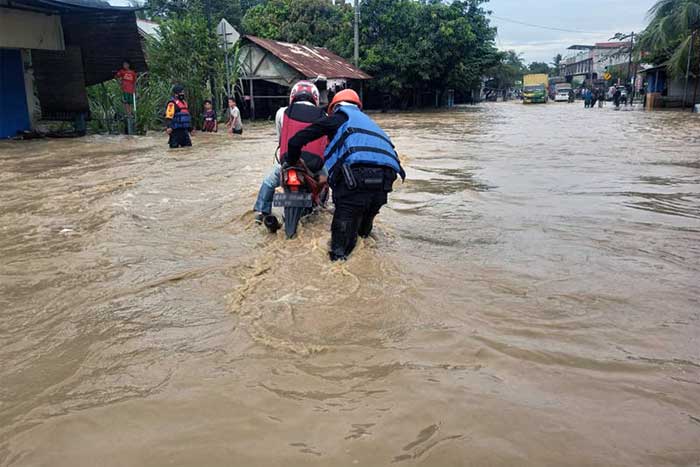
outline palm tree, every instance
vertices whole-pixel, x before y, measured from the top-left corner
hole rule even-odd
[[[670,74],[677,77],[685,75],[686,81],[686,91],[684,91],[683,103],[685,106],[687,88],[689,76],[693,75],[695,82],[692,104],[697,102],[698,86],[700,79],[700,29],[700,0],[658,0],[656,4],[649,10],[650,22],[642,34],[639,43],[641,50],[650,52],[657,60],[664,59]]]
[[[689,53],[693,50],[695,56],[700,49],[700,0],[659,0],[649,11],[650,23],[641,35],[639,45],[642,50],[666,62],[669,72],[674,76],[684,76],[689,60]],[[700,64],[697,56],[690,58],[695,70]]]

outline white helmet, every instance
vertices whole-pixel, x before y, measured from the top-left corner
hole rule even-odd
[[[313,103],[314,105],[319,106],[320,102],[320,94],[317,87],[311,82],[306,80],[303,80],[296,83],[292,88],[290,94],[290,105],[296,102],[303,101],[308,101]]]

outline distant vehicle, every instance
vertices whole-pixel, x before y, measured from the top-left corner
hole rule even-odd
[[[570,102],[570,96],[572,92],[572,86],[568,83],[555,84],[555,96],[554,98],[555,102]]]
[[[555,97],[555,102],[569,102],[570,100],[570,89],[563,89],[557,91]]]
[[[547,103],[549,97],[548,94],[548,78],[547,74],[528,74],[523,77],[523,103],[527,104],[530,103]]]
[[[548,90],[549,88],[549,98],[553,100],[555,99],[557,86],[561,84],[568,84],[565,77],[561,76],[551,77],[548,79],[549,85]]]
[[[626,99],[627,97],[627,90],[625,86],[621,85],[613,85],[615,86],[611,86],[607,94],[608,99],[612,99],[615,91],[616,89],[620,90],[621,94],[621,99]]]

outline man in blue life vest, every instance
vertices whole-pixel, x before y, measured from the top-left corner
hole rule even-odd
[[[294,164],[299,158],[303,147],[313,141],[323,137],[331,139],[325,151],[325,166],[329,173],[329,183],[333,191],[335,210],[331,228],[331,243],[329,255],[331,260],[345,260],[355,247],[358,235],[366,238],[371,232],[374,219],[387,200],[387,193],[391,191],[398,174],[405,180],[405,174],[391,140],[372,119],[362,112],[362,104],[356,92],[350,89],[337,92],[330,104],[328,115],[297,133],[289,141],[287,160],[289,164]]]
[[[306,128],[326,115],[325,110],[319,107],[320,99],[320,94],[316,86],[310,81],[303,80],[296,83],[292,88],[290,93],[289,106],[280,108],[276,115],[276,127],[279,145],[279,159],[280,163],[285,163],[288,152],[289,139],[299,131]],[[279,163],[275,163],[273,169],[267,174],[262,183],[253,209],[258,212],[255,220],[259,223],[264,222],[266,217],[270,215],[276,187],[280,185],[281,167]],[[310,171],[319,175],[319,179],[323,181],[328,177],[323,162],[323,156],[328,142],[327,138],[321,138],[303,148],[301,157]]]
[[[190,135],[192,128],[192,120],[185,97],[184,87],[181,85],[175,85],[172,90],[172,95],[167,105],[165,114],[166,124],[166,131],[169,136],[169,148],[175,148],[192,146]]]

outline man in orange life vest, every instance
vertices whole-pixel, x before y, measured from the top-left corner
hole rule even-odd
[[[287,155],[289,139],[299,131],[309,126],[315,121],[325,116],[324,110],[318,107],[320,102],[320,95],[316,86],[311,81],[300,81],[293,86],[290,95],[290,106],[279,109],[276,116],[276,126],[279,143],[279,157],[280,163],[284,163]],[[281,164],[276,164],[262,182],[254,208],[258,213],[256,220],[261,223],[271,211],[275,188],[280,185],[281,169]],[[302,147],[301,157],[310,171],[317,173],[322,180],[327,179],[327,173],[323,164],[323,155],[328,141],[327,138],[322,138]]]
[[[175,85],[172,90],[172,96],[166,107],[165,120],[166,118],[166,131],[169,136],[169,147],[174,148],[192,146],[190,135],[192,128],[192,120],[185,97],[184,87],[181,85]]]

